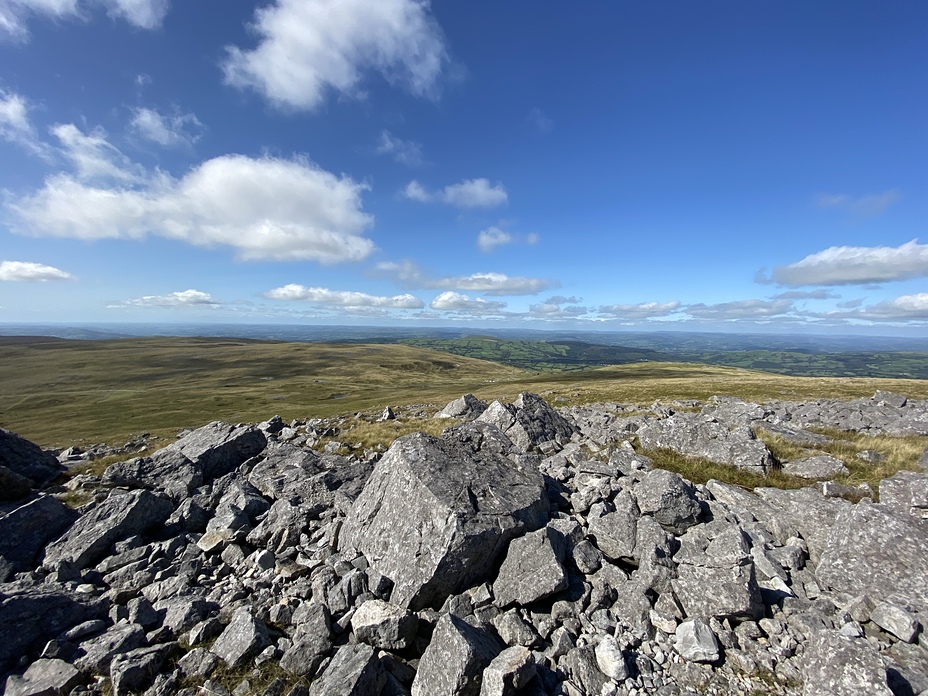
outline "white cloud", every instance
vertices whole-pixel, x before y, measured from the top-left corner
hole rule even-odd
[[[411,288],[481,292],[489,295],[502,296],[533,295],[550,288],[559,286],[557,282],[539,278],[521,277],[511,277],[504,274],[491,272],[475,273],[468,276],[434,278],[424,273],[412,262],[407,260],[401,263],[391,262],[382,262],[376,265],[376,269],[391,276],[406,287]]]
[[[915,278],[928,276],[928,245],[919,245],[916,239],[897,247],[832,247],[811,255],[793,264],[775,267],[768,277],[761,273],[756,278],[761,282],[770,282],[788,286],[822,285],[826,286],[877,283]]]
[[[495,207],[506,204],[509,196],[501,183],[491,184],[487,178],[476,178],[478,179],[465,180],[457,184],[446,186],[441,194],[441,198],[444,202],[460,208],[484,208]]]
[[[198,140],[203,128],[202,124],[194,114],[190,113],[167,116],[153,109],[143,108],[133,109],[133,115],[130,125],[140,137],[166,147],[192,144]]]
[[[634,304],[617,304],[601,306],[597,311],[604,318],[634,321],[666,316],[678,310],[681,304],[677,301],[665,302],[667,303],[650,302]]]
[[[834,299],[840,296],[824,289],[818,289],[810,291],[786,291],[773,296],[773,299],[804,300],[815,300]]]
[[[159,28],[169,9],[169,0],[0,0],[0,32],[14,39],[23,40],[28,38],[28,22],[34,16],[55,20],[83,18],[96,6],[102,6],[110,17],[124,19],[130,24],[138,28],[151,30]]]
[[[8,224],[14,232],[42,237],[142,239],[151,234],[204,247],[227,246],[235,249],[239,258],[247,260],[310,260],[328,264],[363,260],[375,249],[372,241],[363,235],[374,219],[361,210],[361,194],[367,187],[345,176],[339,177],[304,159],[252,158],[240,155],[227,155],[205,161],[178,180],[161,171],[145,173],[104,140],[99,132],[87,137],[72,126],[55,127],[79,174],[60,173],[49,177],[37,193],[6,203],[14,217]],[[119,182],[91,185],[80,179],[107,177]]]
[[[428,202],[432,200],[432,197],[419,182],[415,180],[411,180],[403,190],[402,195],[406,198],[419,202]]]
[[[354,98],[363,96],[361,85],[367,71],[378,71],[388,82],[400,85],[415,95],[428,97],[437,94],[440,77],[448,58],[440,28],[430,13],[429,0],[277,0],[268,6],[257,9],[251,29],[259,36],[258,46],[251,51],[228,45],[224,68],[226,82],[240,88],[252,88],[279,107],[306,110],[318,109],[331,91]]]
[[[297,284],[289,284],[266,292],[265,297],[276,300],[303,301],[320,304],[336,305],[346,307],[372,307],[402,309],[419,309],[424,307],[423,301],[415,296],[407,294],[390,297],[372,295],[360,292],[338,291],[323,288],[309,287]]]
[[[413,141],[409,141],[403,140],[395,136],[389,130],[383,130],[380,135],[380,139],[376,149],[376,154],[381,155],[389,154],[397,162],[411,166],[417,166],[422,164],[422,149],[420,144]]]
[[[810,315],[820,319],[831,320],[852,320],[858,322],[864,322],[919,323],[928,322],[928,293],[919,293],[910,295],[906,295],[865,307],[860,300],[838,304],[841,309],[832,311],[817,313]]]
[[[223,303],[213,298],[210,294],[192,289],[157,296],[146,296],[130,299],[116,305],[111,305],[110,308],[127,307],[125,306],[140,307],[167,308],[174,307],[217,307]]]
[[[550,320],[565,319],[571,319],[579,317],[589,313],[589,308],[583,306],[575,305],[562,306],[563,303],[549,301],[544,303],[530,305],[528,314],[533,317],[537,318]],[[567,299],[565,298],[551,298],[554,299]]]
[[[0,138],[20,146],[32,153],[47,158],[50,154],[50,148],[38,138],[38,134],[29,117],[30,106],[25,98],[18,94],[0,90]]]
[[[822,194],[818,196],[817,202],[820,208],[834,208],[844,210],[858,216],[876,216],[901,199],[899,192],[894,190],[890,190],[879,194],[873,194],[855,198],[844,194]]]
[[[466,295],[451,291],[446,291],[437,296],[429,305],[431,309],[446,311],[455,311],[481,315],[490,314],[499,314],[505,309],[506,303],[498,301],[489,301],[482,298],[472,299]]]
[[[728,321],[749,319],[765,319],[784,315],[793,310],[793,303],[789,300],[769,300],[751,299],[710,305],[700,304],[689,305],[684,308],[687,314],[697,319],[721,321]]]
[[[512,243],[514,239],[512,235],[496,227],[489,228],[478,233],[477,244],[480,250],[485,253],[489,253],[499,246]]]
[[[538,107],[531,109],[528,118],[528,123],[540,133],[545,134],[550,133],[554,127],[554,122],[543,113]]]
[[[31,262],[3,261],[0,264],[0,281],[25,281],[40,282],[66,280],[72,279],[71,274],[51,266]]]

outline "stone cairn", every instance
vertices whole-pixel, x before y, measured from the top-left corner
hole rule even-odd
[[[528,392],[510,404],[461,397],[436,414],[450,424],[440,437],[419,433],[399,438],[387,451],[342,456],[317,438],[338,434],[332,424],[317,420],[284,424],[278,417],[257,425],[208,424],[149,455],[110,465],[99,479],[87,473],[69,480],[91,500],[71,510],[53,481],[80,453],[68,449],[60,459],[12,433],[0,429],[0,682],[9,696],[64,694],[220,695],[491,696],[682,694],[928,695],[928,473],[906,470],[882,481],[877,505],[872,490],[828,481],[847,470],[840,460],[811,453],[828,438],[808,429],[822,427],[887,436],[928,435],[928,404],[881,391],[868,400],[754,404],[731,398],[638,407],[610,404],[557,409]],[[658,467],[631,445],[636,438],[641,451],[662,448],[763,474],[778,465],[811,481],[800,490],[745,489],[714,480],[699,486]],[[810,457],[778,463],[755,433],[757,426],[810,450]],[[875,463],[878,452],[858,455]]]

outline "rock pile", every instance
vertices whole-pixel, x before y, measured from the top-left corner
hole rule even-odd
[[[755,405],[730,399],[638,409],[614,404],[558,410],[531,393],[510,404],[483,404],[468,394],[442,410],[451,425],[440,437],[418,433],[398,439],[383,456],[344,457],[311,449],[325,423],[285,425],[277,418],[258,425],[211,423],[152,455],[109,466],[92,501],[74,512],[43,489],[59,469],[54,457],[0,430],[0,474],[15,482],[0,519],[0,670],[7,694],[193,694],[489,696],[680,694],[928,694],[928,473],[902,472],[881,482],[879,504],[827,496],[820,488],[747,490],[717,481],[699,485],[656,467],[629,442],[636,433],[640,443],[762,471],[777,464],[753,430],[759,426],[813,446],[822,436],[805,429],[817,425],[883,433],[928,433],[928,404],[880,392],[872,400]],[[817,473],[839,471],[833,462],[797,462],[795,468]]]

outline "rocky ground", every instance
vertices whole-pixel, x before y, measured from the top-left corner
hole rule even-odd
[[[73,450],[55,455],[0,429],[0,675],[7,694],[351,694],[355,695],[808,694],[928,694],[928,472],[903,471],[880,483],[878,505],[858,489],[823,483],[798,490],[759,488],[752,491],[715,481],[696,486],[636,452],[630,440],[762,473],[780,465],[753,431],[759,425],[798,445],[822,444],[813,426],[884,435],[928,434],[928,404],[879,391],[871,400],[755,404],[727,398],[646,409],[618,404],[556,409],[528,392],[511,404],[481,402],[468,394],[436,414],[450,425],[440,437],[418,433],[398,439],[385,453],[369,450],[343,457],[332,422],[271,420],[254,426],[210,423],[151,455],[110,465],[99,479],[87,473],[70,481],[93,499],[75,511],[63,504],[57,480],[63,465],[91,455]],[[831,457],[805,457],[787,464],[795,474],[818,480],[840,474],[844,463]],[[121,451],[142,451],[144,437]]]

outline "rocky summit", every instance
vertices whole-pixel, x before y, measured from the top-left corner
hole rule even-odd
[[[879,391],[869,400],[751,403],[731,398],[646,407],[610,404],[555,409],[538,395],[524,393],[512,403],[485,403],[468,394],[429,414],[449,423],[440,437],[421,433],[401,437],[387,450],[351,454],[317,438],[336,429],[318,420],[235,425],[217,422],[183,434],[169,447],[73,478],[91,499],[76,510],[65,505],[55,478],[75,455],[73,448],[59,457],[0,429],[0,680],[9,696],[58,694],[452,696],[568,696],[720,694],[928,695],[928,472],[902,471],[882,480],[878,492],[829,480],[847,472],[849,462],[814,451],[838,430],[887,437],[928,434],[928,404]],[[763,474],[781,468],[811,482],[801,489],[745,488],[713,480],[697,485],[657,466],[645,454],[654,448]],[[806,453],[791,462],[779,462],[756,434],[759,427]],[[857,458],[875,464],[881,453],[865,449]],[[390,420],[404,418],[403,410],[386,407]]]

